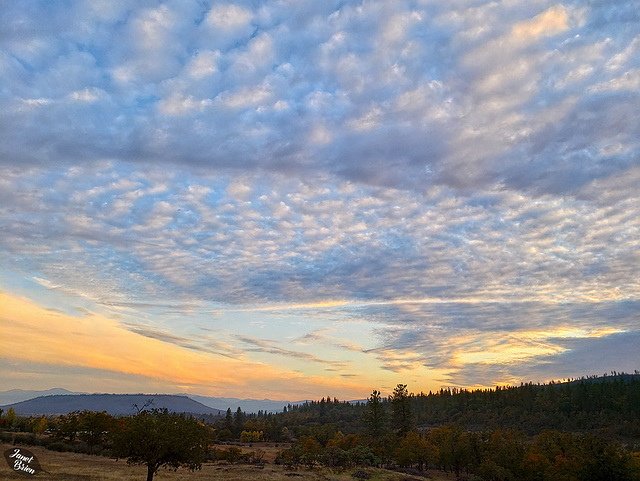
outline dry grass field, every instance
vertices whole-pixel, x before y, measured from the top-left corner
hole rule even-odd
[[[44,471],[32,477],[13,471],[7,464],[4,459],[0,459],[0,480],[24,480],[88,481],[146,481],[146,468],[142,466],[128,466],[126,461],[72,453],[60,453],[46,450],[40,447],[27,447],[37,458]],[[193,472],[183,469],[175,471],[161,468],[153,480],[164,481],[196,481],[211,480],[234,481],[291,481],[295,480],[328,481],[355,481],[351,475],[355,470],[335,471],[324,468],[309,469],[303,468],[293,471],[271,463],[279,448],[267,446],[260,446],[265,452],[265,459],[270,463],[261,468],[250,465],[232,465],[220,463],[208,463],[203,465],[201,470]],[[383,470],[369,468],[365,470],[371,477],[370,481],[416,481],[428,479],[435,481],[455,481],[454,476],[435,471],[427,472],[425,478]],[[12,445],[0,444],[0,451],[12,449]],[[255,448],[247,448],[243,449],[248,452]]]

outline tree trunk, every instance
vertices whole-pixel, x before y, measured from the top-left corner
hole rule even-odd
[[[152,481],[155,471],[155,467],[150,464],[148,464],[147,479],[147,481]]]

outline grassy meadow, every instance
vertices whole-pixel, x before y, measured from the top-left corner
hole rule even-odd
[[[160,481],[214,480],[235,481],[290,481],[298,479],[316,481],[354,481],[352,474],[357,471],[364,471],[371,476],[370,481],[416,481],[427,478],[434,481],[454,481],[455,476],[436,471],[425,471],[424,476],[417,476],[380,469],[369,468],[363,469],[333,470],[326,468],[300,468],[293,470],[272,463],[279,449],[266,443],[258,447],[266,452],[264,458],[268,463],[263,468],[254,465],[238,464],[233,465],[222,462],[204,463],[201,470],[192,472],[185,469],[172,470],[161,468],[154,478]],[[104,457],[79,454],[54,452],[35,446],[24,447],[37,457],[43,471],[32,478],[37,480],[82,481],[137,481],[146,479],[146,466],[128,466],[125,460],[115,460]],[[12,471],[5,461],[0,460],[0,479],[25,481],[30,476]],[[3,452],[15,446],[7,444],[0,444],[0,450]],[[247,453],[256,448],[247,447],[243,448]]]

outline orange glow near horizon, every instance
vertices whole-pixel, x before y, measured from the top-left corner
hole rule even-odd
[[[427,391],[449,386],[480,388],[511,384],[522,380],[506,378],[497,367],[534,362],[536,358],[558,355],[568,350],[560,340],[570,338],[600,338],[625,332],[619,329],[603,327],[581,328],[563,325],[548,329],[513,332],[471,332],[449,335],[440,366],[425,365],[424,355],[419,349],[377,350],[367,353],[361,348],[350,348],[350,355],[343,370],[339,362],[330,367],[280,356],[274,364],[261,360],[278,353],[254,353],[236,346],[229,346],[235,358],[181,345],[128,330],[126,326],[107,316],[92,314],[77,317],[44,307],[25,297],[17,297],[0,291],[0,321],[5,331],[0,339],[0,347],[3,358],[16,365],[33,363],[50,367],[53,376],[24,372],[18,377],[6,372],[5,379],[24,383],[17,387],[29,389],[58,387],[104,391],[106,378],[115,391],[139,392],[145,390],[180,392],[210,396],[283,399],[318,399],[326,394],[343,399],[364,399],[374,389],[390,392],[397,383],[409,383],[413,391]],[[481,366],[489,372],[496,372],[496,377],[487,385],[462,386],[452,380],[467,366]],[[87,373],[82,381],[69,374],[79,369]],[[336,306],[338,302],[304,304],[304,306]],[[321,336],[319,343],[331,350],[331,342]],[[409,305],[427,300],[392,301]],[[81,387],[81,382],[87,382],[92,386]],[[344,300],[339,305],[349,305]]]
[[[0,303],[3,307],[0,319],[5,326],[10,326],[10,335],[3,335],[0,341],[0,347],[5,358],[13,361],[39,363],[65,368],[82,367],[150,378],[170,386],[181,386],[199,394],[220,395],[227,392],[248,394],[252,392],[275,397],[302,395],[307,396],[321,389],[330,388],[344,395],[366,392],[367,387],[335,377],[305,376],[293,371],[286,372],[242,356],[235,360],[209,353],[198,352],[128,331],[115,321],[98,315],[83,317],[74,317],[40,307],[28,299],[0,293]]]

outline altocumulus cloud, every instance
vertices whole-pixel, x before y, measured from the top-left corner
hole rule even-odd
[[[280,0],[264,2],[11,2],[0,7],[0,204],[2,288],[24,296],[28,287],[10,287],[16,277],[39,286],[28,295],[47,305],[54,293],[80,309],[101,309],[133,334],[205,354],[249,358],[321,376],[355,379],[360,386],[389,387],[406,377],[428,384],[485,385],[576,374],[585,351],[603,349],[602,363],[589,365],[590,370],[635,369],[640,357],[627,343],[638,336],[640,206],[640,15],[635,2],[451,2],[421,1],[321,2]]]

